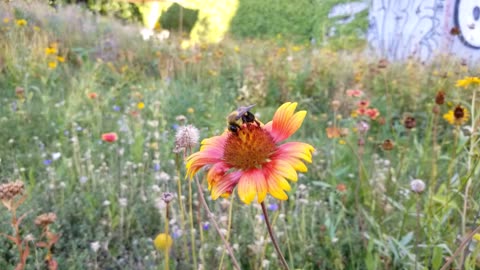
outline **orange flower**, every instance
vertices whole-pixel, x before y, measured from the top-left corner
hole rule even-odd
[[[336,189],[337,191],[342,193],[347,191],[347,186],[345,184],[341,183],[339,183],[338,185],[337,183]]]
[[[314,149],[311,145],[300,142],[289,142],[281,144],[281,142],[287,139],[299,129],[306,115],[306,111],[294,112],[298,103],[288,102],[279,107],[271,121],[264,125],[254,123],[243,123],[236,132],[226,131],[221,135],[209,138],[203,141],[199,152],[193,154],[187,158],[187,177],[191,178],[202,168],[208,168],[207,177],[209,189],[214,200],[222,196],[229,196],[236,186],[240,200],[249,205],[256,197],[258,203],[262,203],[268,193],[280,200],[286,200],[288,197],[285,191],[290,191],[291,187],[287,179],[296,182],[298,178],[297,171],[306,172],[307,168],[303,161],[311,162]]]
[[[365,114],[371,118],[373,120],[375,120],[380,114],[381,113],[377,110],[379,109],[373,108],[368,108],[367,110],[366,108]]]
[[[352,97],[359,97],[363,96],[364,92],[358,89],[350,89],[346,91],[347,96]]]
[[[360,102],[359,100],[358,107],[361,108],[367,108],[370,104],[371,103],[367,100],[361,100]]]
[[[98,94],[94,92],[91,92],[87,94],[88,98],[90,99],[94,99],[98,98]]]
[[[102,134],[102,140],[106,142],[114,142],[118,140],[118,135],[114,132],[109,132],[111,133],[106,133]]]

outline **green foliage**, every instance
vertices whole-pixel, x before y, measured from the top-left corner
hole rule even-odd
[[[332,7],[340,3],[350,2],[346,0],[321,0],[313,1],[309,0],[293,1],[284,0],[278,1],[266,1],[240,0],[238,9],[231,23],[230,33],[235,37],[244,38],[278,38],[299,43],[304,43],[314,39],[318,43],[327,42],[333,49],[351,49],[363,46],[365,42],[364,38],[368,24],[368,10],[355,15],[353,21],[345,24],[341,23],[341,18],[327,18],[328,14]],[[142,21],[138,6],[128,2],[112,0],[89,0],[85,3],[88,9],[96,13],[113,16],[126,20],[135,21]],[[163,29],[174,30],[179,30],[181,24],[184,31],[190,32],[198,20],[198,11],[182,7],[183,15],[180,14],[180,5],[174,3],[162,15],[159,21]],[[54,4],[70,4],[79,2],[72,0],[57,0]],[[330,35],[332,29],[336,29],[333,36]]]
[[[101,0],[49,0],[49,4],[52,6],[59,6],[73,4],[78,4],[85,5],[87,9],[88,9],[96,13],[109,16],[113,16],[120,19],[130,21],[137,21],[140,19],[140,15],[138,9],[136,5],[127,1]]]
[[[236,15],[233,20],[231,26],[231,32],[240,37],[252,37],[273,38],[279,35],[283,35],[291,40],[304,40],[309,38],[312,33],[313,21],[316,16],[313,7],[312,2],[308,0],[296,1],[263,1],[241,0]]]
[[[341,24],[337,23],[337,18],[329,19],[328,14],[333,6],[340,3],[349,2],[344,0],[312,1],[308,0],[296,1],[280,0],[282,1],[265,1],[241,0],[237,13],[232,22],[231,31],[233,35],[244,38],[283,38],[301,43],[314,39],[320,43],[326,41],[332,42],[333,48],[357,48],[362,39],[360,37],[365,33],[367,26],[367,11],[356,15],[353,21],[347,24]],[[335,36],[328,37],[329,31],[334,26],[337,30]]]
[[[163,13],[160,19],[160,23],[162,28],[172,30],[180,30],[180,26],[182,27],[183,31],[187,32],[187,33],[191,31],[194,25],[197,21],[198,15],[198,10],[187,9],[182,7],[175,2],[165,13]],[[183,20],[180,19],[183,18]]]

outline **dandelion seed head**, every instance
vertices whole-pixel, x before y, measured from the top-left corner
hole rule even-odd
[[[426,186],[423,180],[419,179],[415,179],[410,182],[410,186],[412,191],[418,194],[423,193],[426,187]]]
[[[192,125],[189,125],[185,126],[179,127],[176,133],[175,140],[175,149],[174,151],[178,153],[179,152],[183,151],[186,149],[192,149],[198,144],[200,136],[199,130],[195,127]]]

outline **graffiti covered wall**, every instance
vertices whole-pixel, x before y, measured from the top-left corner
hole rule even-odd
[[[469,61],[480,61],[480,0],[372,0],[369,15],[369,24],[368,37],[369,43],[378,54],[393,60],[400,59],[405,59],[412,56],[424,60],[432,59],[437,53],[451,53]]]

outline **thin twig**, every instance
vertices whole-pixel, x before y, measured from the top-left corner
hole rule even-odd
[[[477,227],[477,228],[470,233],[468,235],[461,243],[460,245],[450,258],[449,258],[440,270],[446,270],[451,265],[454,260],[465,247],[468,242],[469,244],[469,242],[476,233],[480,231],[480,226]]]
[[[283,267],[285,268],[283,269],[289,270],[289,267],[280,249],[277,241],[274,234],[273,230],[269,221],[268,215],[264,202],[262,202],[261,205],[262,210],[267,228],[271,239],[277,253],[278,257],[279,257]]]
[[[234,255],[233,251],[231,247],[222,234],[218,225],[214,218],[213,214],[210,210],[204,196],[202,188],[197,176],[194,176],[198,189],[200,200],[205,210],[210,221],[214,226],[224,245],[227,250],[228,253],[231,258],[233,265],[235,269],[239,270],[241,269]]]

